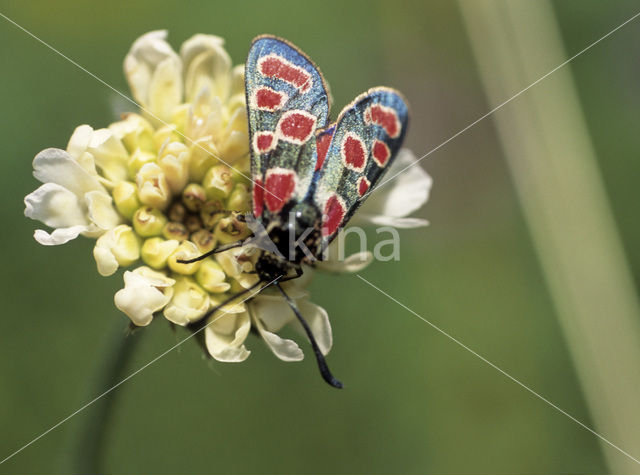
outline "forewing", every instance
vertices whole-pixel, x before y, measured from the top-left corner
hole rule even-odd
[[[254,216],[268,219],[270,215],[279,213],[288,202],[301,199],[308,193],[317,160],[315,134],[317,129],[325,127],[329,112],[329,100],[326,87],[321,73],[309,58],[295,46],[281,39],[270,36],[262,36],[255,39],[250,49],[245,68],[245,80],[251,151],[251,169],[253,185]]]
[[[388,88],[374,88],[358,97],[342,111],[336,123],[318,135],[318,169],[314,178],[312,202],[323,212],[323,236],[329,243],[363,202],[395,158],[404,138],[408,122],[408,106],[399,92]]]

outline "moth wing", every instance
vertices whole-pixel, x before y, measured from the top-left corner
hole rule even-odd
[[[245,84],[248,116],[253,190],[254,216],[269,219],[270,214],[277,214],[290,200],[300,200],[306,195],[312,180],[317,160],[315,134],[317,129],[326,126],[330,107],[328,93],[322,74],[310,59],[294,45],[274,36],[260,36],[254,40],[249,52],[245,69]]]
[[[341,112],[335,124],[328,127],[317,135],[318,159],[318,168],[315,174],[312,201],[323,213],[322,232],[327,244],[334,238],[340,228],[344,226],[358,208],[366,199],[375,185],[390,166],[403,142],[408,123],[408,105],[399,92],[389,88],[380,87],[371,89],[358,97]]]

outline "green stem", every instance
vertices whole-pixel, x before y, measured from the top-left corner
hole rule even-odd
[[[537,84],[547,72],[568,60],[551,1],[458,0],[490,105],[501,109],[493,115],[505,154],[561,325],[597,431],[602,437],[601,441],[611,474],[629,475],[638,473],[637,457],[640,446],[640,413],[637,409],[640,384],[640,304],[609,203],[569,65],[557,70]],[[526,88],[517,101],[502,108],[505,99]]]
[[[91,396],[97,399],[91,405],[85,418],[85,424],[79,432],[79,439],[75,449],[75,471],[79,474],[97,474],[101,473],[104,444],[110,422],[113,418],[119,391],[115,386],[122,382],[126,376],[125,372],[140,338],[139,334],[126,334],[123,330],[122,322],[118,320],[117,328],[111,337],[103,358],[96,372],[97,376]]]

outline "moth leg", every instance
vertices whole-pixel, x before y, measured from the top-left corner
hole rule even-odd
[[[303,317],[295,304],[291,299],[284,291],[280,285],[280,282],[276,282],[275,285],[284,297],[292,310],[303,327],[311,343],[317,362],[321,375],[326,382],[331,386],[339,389],[343,387],[342,383],[335,378],[331,373],[329,369],[323,354],[320,350],[313,334],[308,324]]]
[[[244,241],[238,241],[236,242],[221,246],[197,257],[190,259],[186,260],[178,259],[177,262],[183,264],[188,264],[196,262],[205,259],[211,255],[231,249],[244,246]]]
[[[301,266],[296,264],[292,264],[296,267],[294,267],[296,274],[297,275],[289,276],[284,276],[278,281],[280,282],[284,282],[298,278],[303,275],[303,271]]]

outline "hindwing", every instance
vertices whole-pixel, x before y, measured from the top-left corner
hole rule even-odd
[[[408,122],[408,106],[399,92],[389,88],[380,87],[371,89],[358,97],[350,104],[343,109],[336,122],[318,134],[317,138],[318,160],[314,180],[314,185],[309,192],[313,195],[308,197],[323,214],[323,227],[322,234],[329,243],[368,196],[371,190],[386,171],[395,158],[404,138]]]

